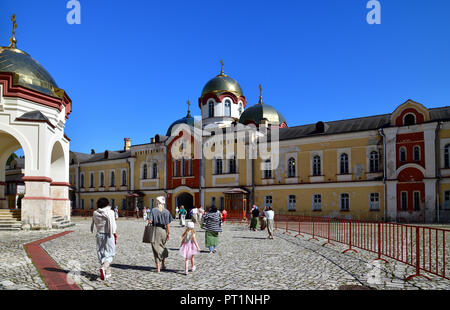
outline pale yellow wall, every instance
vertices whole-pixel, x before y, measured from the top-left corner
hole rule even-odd
[[[375,186],[371,187],[326,188],[304,189],[300,188],[292,189],[275,189],[271,190],[257,189],[255,193],[255,203],[259,206],[264,206],[264,197],[271,195],[273,200],[272,205],[275,212],[282,214],[286,214],[310,216],[339,217],[350,217],[354,219],[382,219],[384,212],[384,186]],[[375,192],[379,193],[380,201],[380,211],[369,211],[369,202],[370,194]],[[348,193],[350,196],[350,211],[340,211],[340,193]],[[321,194],[322,198],[322,211],[312,211],[313,194]],[[288,195],[296,195],[296,211],[288,211]]]

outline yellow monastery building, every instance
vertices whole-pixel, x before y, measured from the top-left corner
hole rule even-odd
[[[174,214],[176,206],[183,205],[188,209],[199,205],[206,207],[213,205],[231,210],[246,209],[253,204],[261,207],[271,205],[277,214],[286,214],[406,222],[448,222],[450,217],[450,107],[428,109],[419,103],[409,100],[395,108],[392,113],[351,119],[288,127],[285,118],[273,107],[263,102],[261,95],[257,104],[247,107],[247,101],[239,84],[222,72],[206,83],[198,100],[202,117],[195,118],[188,114],[170,125],[165,135],[158,134],[146,144],[132,145],[130,138],[124,138],[124,150],[87,154],[70,152],[70,177],[72,209],[93,210],[99,197],[106,197],[121,210],[155,206],[155,197],[163,195],[167,198],[169,210]],[[275,135],[275,131],[278,137],[277,151],[268,159],[250,157],[250,144]],[[193,156],[195,152],[205,155],[205,147],[215,151],[220,145],[224,149],[212,158]],[[244,133],[244,139],[240,139],[238,134],[231,138],[222,134],[228,130]],[[190,151],[184,153],[184,157],[176,157],[174,150],[186,150],[186,143],[191,143]],[[246,156],[235,157],[240,147]],[[260,134],[264,127],[269,134]]]

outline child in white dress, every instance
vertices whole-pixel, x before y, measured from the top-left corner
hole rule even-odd
[[[187,226],[185,231],[181,237],[182,239],[181,246],[179,250],[180,255],[185,258],[185,274],[188,275],[188,268],[189,260],[191,260],[191,272],[195,271],[196,267],[194,264],[194,255],[200,254],[200,249],[198,245],[195,232],[194,223],[188,221]]]

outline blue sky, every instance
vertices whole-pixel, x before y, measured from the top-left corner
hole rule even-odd
[[[66,125],[66,133],[71,139],[71,150],[85,152],[123,149],[123,137],[130,137],[133,144],[147,143],[157,133],[164,134],[172,121],[186,116],[186,99],[193,101],[192,114],[199,115],[198,98],[205,83],[220,72],[220,58],[225,62],[224,72],[239,82],[250,106],[257,103],[259,94],[258,84],[262,83],[264,102],[277,108],[285,117],[289,126],[389,113],[406,100],[413,99],[430,108],[449,105],[450,99],[450,0],[381,0],[381,25],[370,25],[366,22],[367,0],[228,1],[167,1],[133,0],[125,1],[81,0],[81,25],[70,25],[66,22],[67,0],[0,0],[0,45],[7,46],[11,35],[10,15],[16,13],[18,26],[16,31],[17,45],[41,63],[73,100],[73,111]]]

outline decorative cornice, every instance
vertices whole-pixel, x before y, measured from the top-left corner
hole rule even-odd
[[[14,73],[10,73],[2,72],[0,75],[0,82],[3,86],[4,97],[15,97],[20,98],[25,100],[29,100],[39,104],[45,105],[45,106],[58,109],[61,113],[63,107],[65,107],[65,118],[67,119],[72,110],[72,105],[71,100],[65,92],[64,90],[61,97],[62,98],[49,96],[22,86],[14,85],[14,82],[16,74]]]

